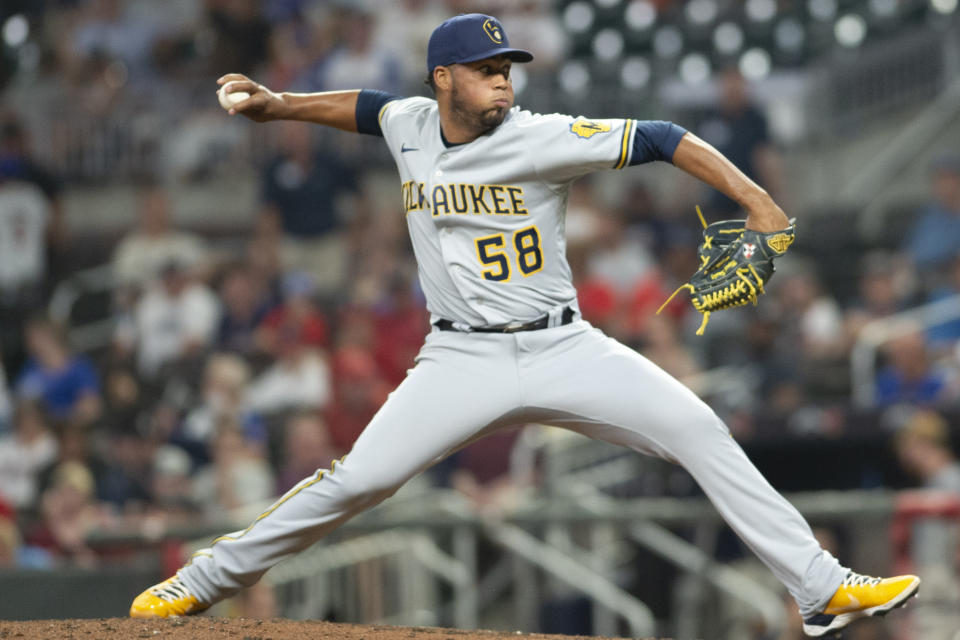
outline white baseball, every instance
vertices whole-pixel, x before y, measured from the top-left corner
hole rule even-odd
[[[226,89],[231,83],[227,83],[218,90],[218,99],[221,106],[228,111],[236,105],[250,97],[250,93],[243,91],[239,91],[227,94]]]

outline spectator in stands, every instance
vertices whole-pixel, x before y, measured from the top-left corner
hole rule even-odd
[[[393,207],[383,206],[377,209],[363,209],[351,222],[349,231],[350,263],[350,280],[342,298],[345,304],[374,307],[388,302],[393,295],[392,289],[398,279],[407,279],[408,274],[417,273],[408,236],[406,221],[396,215]],[[413,287],[415,294],[418,287],[418,282]]]
[[[676,378],[683,380],[700,372],[700,368],[691,350],[680,338],[680,327],[668,315],[652,315],[645,324],[644,331],[641,335],[641,354]]]
[[[29,321],[25,329],[27,348],[30,358],[16,382],[16,392],[19,397],[33,399],[41,403],[46,412],[55,420],[79,425],[88,424],[100,416],[102,409],[98,374],[91,361],[84,356],[73,354],[68,347],[66,337],[61,329],[46,318],[36,317]]]
[[[17,512],[0,497],[0,571],[17,568],[22,569],[51,569],[53,564],[52,556],[43,549],[25,544],[22,538],[21,531],[17,524]]]
[[[855,342],[864,325],[873,320],[884,318],[904,310],[911,305],[913,294],[913,270],[902,254],[876,250],[865,254],[860,262],[859,296],[846,312],[846,332],[850,343]]]
[[[247,265],[238,265],[228,269],[219,288],[219,295],[222,306],[222,314],[217,335],[217,348],[231,352],[246,357],[252,356],[256,350],[256,337],[257,331],[270,309],[270,300],[261,280],[255,277]]]
[[[617,336],[622,332],[623,323],[621,299],[617,295],[616,287],[590,268],[591,259],[597,241],[597,231],[606,212],[601,209],[592,181],[587,177],[574,183],[570,193],[566,226],[567,252],[584,317],[612,335]]]
[[[344,160],[329,149],[319,150],[314,146],[311,126],[303,122],[285,121],[279,124],[280,152],[267,164],[262,176],[263,215],[277,220],[282,231],[282,261],[285,270],[298,269],[308,271],[314,276],[318,294],[330,297],[343,286],[347,259],[342,231],[349,207],[348,198],[356,194],[358,189],[356,172]]]
[[[747,81],[735,66],[723,71],[719,79],[719,105],[696,127],[696,132],[700,137],[714,146],[741,170],[772,194],[780,202],[782,181],[779,158],[773,146],[769,134],[767,120],[762,111],[752,104]],[[733,215],[740,211],[739,205],[716,190],[711,190],[708,205],[710,213],[721,218]]]
[[[40,471],[57,457],[58,444],[45,420],[42,410],[37,404],[29,401],[21,401],[17,407],[13,433],[0,438],[0,500],[5,500],[18,509],[29,509],[35,507],[38,494],[38,476]]]
[[[268,312],[257,331],[256,340],[259,349],[275,357],[279,356],[280,344],[296,343],[306,348],[321,348],[327,345],[327,321],[312,300],[315,289],[312,275],[306,272],[294,271],[286,274],[282,280],[283,300],[282,304]]]
[[[502,8],[498,7],[498,14],[505,24],[510,24],[511,36],[518,42],[522,42],[537,54],[530,68],[536,70],[553,69],[565,60],[569,45],[569,33],[563,26],[559,12],[552,10],[540,0],[523,0],[502,3]],[[428,31],[424,41],[430,36]]]
[[[374,40],[374,29],[376,25],[376,14],[359,4],[343,5],[341,42],[319,66],[314,66],[302,80],[296,83],[299,90],[307,91],[348,89],[356,86],[373,87],[395,94],[403,90],[400,65],[395,54]]]
[[[938,273],[960,252],[960,154],[954,153],[940,157],[933,165],[932,178],[933,201],[923,208],[903,247],[913,260],[919,270],[929,279],[936,281]]]
[[[603,206],[602,194],[598,192],[595,186],[595,178],[591,176],[585,176],[572,184],[568,198],[568,203],[566,227],[568,242],[578,244],[592,245],[596,238],[597,227],[601,218],[607,213]]]
[[[140,423],[148,434],[149,440],[158,448],[170,444],[181,448],[190,456],[192,468],[196,468],[208,463],[211,458],[211,441],[198,442],[184,437],[182,433],[183,425],[183,415],[185,408],[193,399],[189,393],[182,393],[184,389],[174,393],[164,393],[159,402],[148,411],[144,412]]]
[[[52,485],[53,475],[57,467],[64,463],[71,462],[78,462],[93,472],[95,478],[102,468],[102,464],[92,446],[92,428],[85,428],[70,427],[58,430],[55,434],[57,441],[57,457],[38,472],[37,480],[38,491],[42,493]]]
[[[90,147],[90,135],[86,134],[68,142],[58,153],[79,162],[71,162],[71,174],[87,176],[91,174],[109,175],[111,169],[117,166],[115,162],[105,161],[107,157],[115,157],[120,153],[121,141],[109,133],[110,118],[129,97],[129,68],[122,62],[111,57],[102,51],[94,52],[88,56],[78,56],[61,44],[58,53],[63,72],[58,78],[56,104],[69,104],[71,111],[71,123],[82,123],[87,132],[93,132],[99,148],[94,152]],[[138,80],[144,76],[137,76]]]
[[[117,283],[126,287],[140,288],[158,277],[162,268],[174,261],[194,269],[202,269],[208,257],[207,250],[202,239],[193,234],[174,230],[171,225],[170,204],[166,190],[158,185],[152,184],[141,187],[139,191],[139,213],[138,226],[124,237],[118,244],[112,259],[113,274]]]
[[[421,298],[417,294],[409,276],[396,273],[386,285],[386,296],[373,308],[375,328],[375,353],[379,369],[390,384],[397,385],[405,378],[407,370],[414,366],[414,359],[419,350],[430,327],[428,314]]]
[[[207,11],[206,24],[212,37],[211,48],[208,63],[211,70],[233,69],[240,73],[251,75],[267,58],[267,48],[270,35],[270,26],[263,17],[259,0],[233,0],[229,2],[206,2]]]
[[[323,350],[306,348],[295,337],[281,335],[277,347],[277,361],[252,381],[248,393],[248,404],[251,410],[264,414],[293,410],[321,408],[329,403],[331,392],[331,377]]]
[[[356,439],[376,413],[392,389],[377,366],[376,359],[369,347],[356,342],[348,342],[343,346],[338,347],[333,356],[333,396],[331,404],[326,413],[328,427],[335,447],[344,452],[348,451]],[[351,315],[351,324],[356,316]]]
[[[588,264],[590,245],[581,241],[576,241],[567,245],[567,258],[573,274],[578,297],[578,304],[585,320],[611,335],[617,335],[618,328],[624,326],[620,313],[622,309],[613,285],[590,274]]]
[[[934,352],[949,352],[955,349],[960,340],[960,318],[955,318],[929,328],[927,335],[928,344]],[[934,289],[929,296],[927,302],[936,302],[960,295],[960,253],[959,251],[950,264],[947,274],[946,282],[941,286]]]
[[[672,279],[663,269],[655,268],[637,281],[620,304],[622,311],[621,325],[625,341],[632,347],[643,344],[646,339],[647,325],[657,316],[657,312],[672,293],[668,283]],[[663,310],[661,314],[679,327],[692,308],[687,300],[679,295],[671,300]]]
[[[661,261],[654,259],[652,267],[640,278],[635,281],[625,300],[625,333],[630,344],[638,344],[645,330],[645,325],[682,281],[682,275],[676,268],[683,269],[689,257],[690,246],[699,243],[700,224],[686,212],[675,220],[673,215],[655,200],[653,195],[644,183],[636,181],[625,191],[619,207],[626,227],[626,232],[637,247],[643,246],[648,256],[659,255],[669,259]],[[680,296],[672,300],[662,312],[675,322],[680,323],[691,309],[689,303]]]
[[[283,457],[279,465],[280,471],[277,487],[277,494],[283,494],[304,478],[313,474],[320,469],[329,469],[333,460],[345,452],[334,447],[326,424],[320,414],[313,412],[302,412],[293,415],[287,421],[284,428]]]
[[[585,318],[606,332],[632,345],[638,344],[645,324],[671,293],[666,284],[673,277],[652,263],[653,251],[668,251],[674,243],[669,237],[670,223],[656,217],[650,194],[641,183],[635,183],[625,194],[617,210],[603,211],[597,204],[599,196],[590,185],[576,186],[571,194],[572,221],[568,216],[567,237],[567,254],[574,276],[580,306]],[[667,314],[675,320],[681,317],[689,306],[683,298],[677,298],[667,308]],[[688,234],[683,238],[692,242],[695,250],[696,240]]]
[[[120,61],[129,75],[136,79],[144,79],[152,75],[154,47],[160,35],[154,23],[146,16],[134,11],[129,11],[127,4],[119,0],[92,0],[83,5],[77,28],[70,42],[73,56],[79,61],[97,58],[106,58]]]
[[[423,62],[426,58],[428,41],[434,27],[457,12],[445,2],[434,0],[399,0],[393,2],[377,4],[377,16],[376,33],[374,37],[375,47],[388,50],[400,66],[404,86],[417,88],[422,87],[424,75]],[[511,25],[511,34],[516,33],[517,23],[512,17],[507,23]],[[528,42],[520,36],[515,36],[517,42]],[[540,60],[540,49],[536,49],[538,53],[537,60]],[[561,31],[561,41],[566,36]],[[550,42],[551,48],[556,45]],[[475,8],[469,11],[479,10]]]
[[[199,355],[213,343],[219,317],[218,299],[203,283],[191,277],[188,266],[179,260],[172,260],[162,267],[160,279],[149,287],[137,303],[132,318],[120,324],[115,339],[115,346],[121,357],[134,351],[139,374],[153,379],[163,368]]]
[[[656,251],[664,239],[670,228],[676,224],[658,203],[650,189],[645,183],[639,180],[632,180],[624,191],[619,205],[620,213],[631,235],[635,236],[645,247],[648,252]],[[686,227],[698,224],[692,220],[688,220],[685,215],[684,219]]]
[[[199,470],[193,480],[193,496],[201,511],[207,514],[226,511],[267,500],[274,495],[275,481],[269,465],[264,457],[261,447],[246,440],[239,426],[227,420],[220,424],[213,440],[212,462]]]
[[[652,238],[640,228],[628,223],[628,211],[621,208],[607,212],[597,220],[597,229],[587,266],[587,284],[597,293],[596,287],[602,283],[609,286],[614,298],[614,308],[604,325],[605,329],[633,346],[644,342],[647,324],[670,294],[664,283],[664,275],[660,268],[654,264],[654,250],[649,243]],[[671,303],[666,310],[667,316],[675,320],[685,312],[688,304],[681,299]]]
[[[802,358],[797,349],[781,338],[782,310],[773,308],[777,305],[765,305],[752,314],[746,333],[745,369],[756,383],[752,385],[735,384],[736,391],[746,391],[747,398],[737,397],[738,393],[725,392],[715,399],[721,406],[726,403],[748,409],[751,415],[742,415],[743,421],[748,423],[752,435],[782,438],[785,430],[798,435],[809,435],[813,433],[827,434],[817,425],[807,424],[803,409],[811,404],[802,375]],[[739,439],[744,434],[736,433],[736,426],[748,426],[743,423],[731,427]]]
[[[162,445],[154,450],[151,466],[151,478],[150,482],[152,503],[164,526],[168,524],[187,521],[197,515],[199,510],[193,498],[192,483],[192,463],[189,455],[182,449],[174,445]]]
[[[207,448],[214,436],[218,425],[226,421],[239,425],[245,437],[252,442],[266,443],[266,428],[261,418],[247,407],[247,391],[251,375],[250,368],[246,362],[237,355],[224,353],[214,353],[207,360],[204,373],[202,395],[199,404],[190,410],[184,419],[180,437],[197,446]]]
[[[66,247],[66,235],[59,180],[32,159],[26,129],[15,116],[0,114],[0,254],[3,258],[0,262],[0,349],[6,369],[12,372],[21,370],[25,357],[23,350],[23,319],[43,305],[46,278],[58,276],[57,250]]]
[[[502,510],[517,500],[519,492],[532,481],[532,478],[517,479],[511,472],[511,453],[522,431],[517,428],[499,431],[460,450],[442,463],[449,474],[449,483],[451,487],[465,496],[476,509],[485,512],[496,512]],[[439,472],[445,472],[442,467]]]
[[[123,513],[130,510],[141,512],[150,501],[150,465],[153,453],[150,444],[133,429],[113,429],[108,433],[103,467],[95,478],[97,499],[112,506],[116,513]]]
[[[24,544],[21,533],[16,521],[16,513],[13,508],[3,502],[0,496],[0,572],[7,569],[52,569],[52,559],[49,553],[42,549]]]
[[[68,238],[61,194],[63,189],[62,181],[57,175],[40,164],[34,157],[29,134],[21,119],[15,115],[9,113],[0,118],[0,180],[19,181],[35,186],[41,191],[49,206],[49,216],[46,227],[47,248],[60,249],[66,245]],[[52,260],[57,256],[49,256]]]
[[[927,585],[932,587],[933,599],[920,606],[915,614],[914,627],[918,638],[950,638],[960,626],[960,569],[957,565],[960,539],[956,525],[945,518],[919,518],[913,525],[910,540],[910,555],[918,573]],[[951,446],[949,426],[942,416],[932,411],[922,410],[916,412],[896,434],[895,441],[897,455],[905,470],[918,479],[922,488],[960,497],[960,464]]]
[[[104,370],[104,414],[102,422],[108,429],[121,430],[132,430],[137,428],[148,395],[135,373],[129,365],[112,363]]]
[[[254,289],[258,291],[268,311],[282,304],[283,300],[282,287],[284,273],[282,262],[282,232],[279,219],[269,216],[261,216],[255,220],[253,235],[246,244],[243,262],[252,281]]]
[[[166,443],[154,449],[150,467],[150,493],[153,504],[169,514],[180,514],[193,511],[197,508],[193,501],[190,474],[194,470],[189,454],[178,446]]]
[[[266,86],[276,87],[278,91],[289,90],[295,79],[303,74],[311,62],[313,39],[314,30],[296,16],[272,26],[268,41],[269,55],[267,66],[263,71],[263,81]]]
[[[27,536],[28,543],[48,550],[59,560],[78,566],[91,567],[97,565],[97,557],[87,544],[87,537],[95,531],[105,529],[110,520],[94,499],[95,480],[90,470],[80,462],[66,462],[57,466],[53,472],[50,487],[45,490],[41,498],[41,521]]]
[[[268,62],[261,72],[266,79],[275,78],[279,89],[292,91],[307,91],[322,84],[324,67],[332,51],[340,45],[344,31],[345,12],[339,9],[336,3],[318,3],[314,1],[304,2],[300,0],[278,0],[284,7],[278,11],[273,7],[265,6],[264,11],[267,18],[272,22]]]
[[[202,516],[192,498],[192,465],[189,455],[182,449],[174,445],[151,446],[144,466],[148,480],[149,501],[126,514],[125,521],[138,527],[141,533],[148,538],[163,539],[171,527],[194,525]]]
[[[646,243],[639,237],[631,233],[627,226],[624,214],[618,209],[604,212],[595,219],[596,226],[591,254],[588,260],[588,276],[610,283],[620,298],[626,297],[643,279],[651,274],[654,260]]]
[[[942,369],[934,367],[930,359],[923,332],[917,329],[900,335],[886,344],[883,350],[888,364],[878,372],[876,379],[876,401],[879,406],[887,406],[899,403],[903,403],[925,407],[935,406],[947,400],[950,389],[948,373]]]
[[[960,464],[951,446],[950,429],[946,420],[937,411],[927,410],[917,410],[897,432],[895,442],[897,455],[904,468],[912,475],[919,479],[923,487],[952,492],[960,494]]]
[[[641,282],[632,294],[630,302],[631,314],[635,317],[634,326],[641,324],[651,313],[656,311],[674,290],[689,279],[699,266],[699,262],[696,249],[701,239],[695,227],[681,224],[668,224],[664,229],[664,234],[656,248],[659,257],[656,278]],[[684,336],[694,332],[701,322],[701,315],[692,311],[691,304],[678,295],[667,306],[663,312],[685,327]],[[713,335],[714,319],[711,319],[711,330],[706,336],[710,342],[722,338],[724,325],[730,322],[735,322],[733,318],[726,319],[718,317],[720,330]],[[704,359],[702,364],[708,368],[728,363],[717,357],[715,361]]]
[[[782,341],[791,344],[788,350],[801,352],[805,360],[815,363],[836,359],[843,355],[845,345],[843,316],[837,302],[824,291],[812,265],[800,265],[792,271],[780,276],[776,284],[776,295],[782,309],[790,310],[782,316],[781,334],[790,336]]]

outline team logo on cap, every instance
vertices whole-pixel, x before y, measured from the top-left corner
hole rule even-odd
[[[490,39],[496,44],[503,44],[503,33],[501,27],[496,22],[491,19],[487,19],[483,24],[483,29]]]
[[[610,131],[611,128],[609,124],[595,122],[580,118],[570,124],[570,129],[572,133],[579,137],[587,139],[596,134]]]

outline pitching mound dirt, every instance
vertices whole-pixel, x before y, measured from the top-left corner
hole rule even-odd
[[[543,640],[589,640],[582,636],[565,636],[432,628],[352,625],[315,621],[294,621],[282,619],[262,620],[238,618],[197,617],[189,618],[148,621],[123,618],[80,620],[0,621],[0,639],[48,640],[129,639],[141,639],[152,638],[178,640],[374,640],[495,640],[500,639]]]

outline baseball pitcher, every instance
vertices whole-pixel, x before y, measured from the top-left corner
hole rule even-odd
[[[250,94],[229,109],[258,122],[290,118],[384,138],[402,179],[400,194],[432,325],[413,368],[368,425],[346,458],[300,482],[245,529],[217,538],[171,578],[142,592],[132,603],[131,617],[164,617],[194,614],[256,582],[271,566],[308,547],[353,516],[394,494],[406,481],[474,439],[499,428],[533,422],[551,424],[678,463],[690,472],[728,523],[789,590],[800,608],[806,633],[816,637],[900,606],[918,591],[919,579],[912,575],[883,579],[853,573],[820,547],[801,515],[765,481],[712,410],[688,389],[641,356],[582,320],[565,253],[565,209],[570,184],[587,173],[660,161],[669,162],[729,196],[747,212],[746,220],[706,227],[700,252],[702,265],[688,285],[694,306],[708,318],[710,312],[756,300],[773,271],[773,260],[787,250],[794,237],[791,223],[770,196],[709,145],[671,122],[535,114],[515,106],[510,76],[512,64],[530,62],[532,53],[511,47],[502,24],[490,15],[471,14],[452,17],[434,30],[427,48],[428,81],[437,98],[393,96],[373,89],[303,94],[277,93],[237,73],[219,79],[226,91]]]

